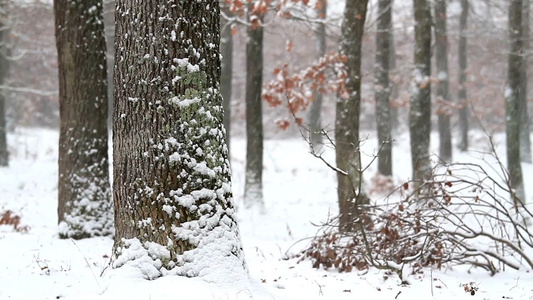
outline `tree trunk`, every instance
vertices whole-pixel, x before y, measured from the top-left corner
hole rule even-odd
[[[9,31],[6,26],[1,20],[2,20],[4,16],[0,14],[0,81],[0,85],[3,85],[9,71],[9,60],[7,59],[10,54],[10,49],[8,45]],[[7,144],[6,114],[5,105],[5,95],[3,90],[0,90],[0,166],[8,166],[9,162],[9,156]],[[0,9],[1,10],[6,9],[0,4]]]
[[[99,0],[56,0],[54,5],[56,32],[56,43],[58,55],[60,121],[58,199],[59,237],[76,239],[102,235],[109,235],[113,233],[111,198],[108,164],[107,105],[107,85],[106,50],[103,20],[103,2]]]
[[[221,34],[220,51],[222,56],[221,67],[221,91],[223,99],[224,117],[224,127],[226,131],[226,135],[228,150],[230,150],[231,130],[231,108],[232,92],[233,50],[233,36],[231,30],[231,23],[227,21],[224,17],[221,17]],[[225,2],[221,2],[221,8],[228,17],[230,13]]]
[[[354,208],[358,205],[363,204],[362,181],[360,158],[359,122],[360,116],[361,86],[361,48],[368,1],[347,1],[345,6],[343,23],[341,29],[340,52],[347,56],[346,67],[347,74],[346,86],[349,97],[346,99],[338,97],[336,104],[335,139],[336,145],[336,163],[338,168],[348,174],[337,173],[338,185],[338,197],[340,220],[340,231],[352,231],[355,226],[354,222],[356,215]]]
[[[434,8],[435,21],[436,57],[437,79],[438,79],[436,91],[438,110],[439,151],[439,156],[441,161],[447,163],[451,162],[452,156],[452,149],[450,125],[450,112],[451,114],[449,103],[450,101],[448,91],[448,55],[447,22],[446,0],[436,0]]]
[[[322,127],[321,118],[321,114],[323,98],[323,94],[315,91],[313,94],[313,101],[311,104],[309,116],[310,130],[310,141],[315,149],[321,146],[323,136],[321,133]],[[326,27],[324,22],[316,24],[315,35],[316,33],[315,52],[315,57],[317,60],[323,57],[326,53]],[[318,18],[325,22],[327,14],[327,0],[320,0],[317,2],[319,6],[317,10]]]
[[[255,27],[249,26],[247,30],[248,36],[246,46],[246,89],[245,93],[246,103],[246,126],[247,146],[246,159],[245,182],[244,200],[247,207],[251,207],[256,206],[263,210],[264,204],[262,186],[263,156],[263,135],[262,112],[262,88],[263,80],[262,76],[263,68],[263,28],[260,26]]]
[[[429,158],[429,154],[431,123],[431,86],[430,82],[431,66],[431,55],[430,51],[431,43],[431,17],[428,0],[414,0],[415,30],[415,40],[414,59],[415,67],[414,76],[412,84],[409,118],[410,138],[412,162],[413,180],[418,185],[420,184],[431,175],[431,163]]]
[[[520,162],[520,124],[521,120],[519,95],[521,74],[523,48],[522,33],[522,10],[523,4],[522,0],[510,0],[509,11],[509,26],[510,48],[508,59],[508,84],[505,93],[506,123],[507,164],[507,168],[509,173],[509,179],[511,186],[514,190],[519,201],[524,201],[524,190],[521,165]]]
[[[458,46],[459,73],[458,101],[461,107],[459,111],[459,143],[458,148],[462,151],[466,151],[468,148],[468,133],[469,129],[468,116],[469,109],[468,106],[466,86],[467,79],[466,75],[467,63],[467,40],[466,35],[469,4],[468,0],[461,0],[460,30],[459,47]]]
[[[530,48],[530,24],[529,20],[530,16],[530,0],[523,0],[523,29],[522,33],[523,47],[522,56],[523,54],[523,61],[521,67],[521,73],[519,95],[520,128],[520,147],[521,161],[531,163],[532,161],[530,133],[530,123],[528,111],[528,59]]]
[[[378,13],[376,43],[375,70],[375,83],[374,87],[376,102],[376,118],[378,138],[378,146],[380,150],[378,156],[378,173],[388,176],[392,175],[392,151],[391,128],[390,90],[389,74],[390,52],[390,42],[392,0],[380,0],[378,3]]]
[[[113,267],[149,265],[150,269],[140,268],[144,278],[151,279],[164,275],[201,276],[211,281],[220,278],[212,271],[242,273],[245,265],[232,197],[228,153],[223,125],[223,100],[219,91],[220,71],[220,22],[219,0],[191,1],[117,0],[114,121],[114,192],[116,229]]]
[[[391,71],[394,75],[389,82],[390,94],[390,100],[396,100],[399,96],[399,92],[397,79],[398,75],[397,74],[396,51],[395,44],[394,31],[392,27],[393,21],[393,17],[391,13],[391,29],[389,32],[389,79],[390,77]],[[396,105],[391,105],[390,109],[391,119],[391,128],[392,126],[391,134],[391,138],[399,133],[400,122],[399,117],[399,109]],[[394,0],[391,0],[391,11],[394,4]]]

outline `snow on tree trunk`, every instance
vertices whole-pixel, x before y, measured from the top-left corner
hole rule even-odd
[[[230,172],[223,120],[223,101],[220,91],[220,37],[219,0],[197,1],[117,0],[114,121],[114,193],[116,230],[113,268],[133,267],[149,280],[165,275],[196,276],[213,281],[245,276],[245,262],[232,198]]]
[[[459,70],[459,74],[458,101],[461,107],[459,111],[459,143],[458,148],[462,151],[466,151],[468,148],[468,132],[469,128],[468,119],[468,110],[469,112],[467,97],[466,85],[467,79],[466,75],[467,63],[467,40],[466,35],[469,4],[468,0],[461,0],[460,30],[460,34],[458,50]]]
[[[103,0],[56,0],[54,4],[56,35],[56,43],[58,55],[60,120],[59,153],[58,208],[59,235],[63,238],[72,238],[76,239],[102,235],[109,235],[113,233],[113,220],[108,165],[107,106],[107,85],[106,50],[103,19]]]
[[[530,0],[523,0],[523,20],[522,31],[523,49],[522,54],[523,61],[521,65],[521,73],[519,95],[520,126],[520,147],[521,161],[531,163],[532,159],[530,135],[530,123],[528,111],[528,58],[530,49],[529,44],[530,46]]]
[[[356,200],[364,198],[360,188],[362,183],[360,159],[359,136],[360,105],[361,97],[361,48],[368,1],[347,1],[344,12],[344,17],[341,30],[340,52],[347,57],[345,68],[347,72],[346,86],[349,97],[346,99],[339,97],[336,102],[335,141],[337,167],[348,174],[337,173],[338,186],[338,197],[340,220],[340,231],[350,231],[354,229],[354,220],[357,216],[355,215],[354,206],[361,204]]]
[[[509,24],[510,50],[508,57],[508,81],[505,93],[506,125],[507,163],[507,167],[509,174],[509,179],[511,186],[514,190],[519,201],[524,201],[524,190],[522,172],[520,161],[520,124],[521,120],[519,95],[520,85],[521,69],[523,49],[522,32],[522,0],[510,0],[508,19]]]
[[[260,26],[248,26],[247,32],[246,53],[246,89],[245,93],[246,105],[246,130],[247,144],[246,153],[245,184],[244,199],[246,207],[257,207],[260,209],[264,209],[264,204],[262,186],[263,160],[263,135],[262,112],[262,89],[263,79],[262,75],[263,71],[263,28]],[[260,16],[250,14],[250,20],[257,18],[261,19]]]
[[[391,21],[392,0],[380,0],[378,3],[378,13],[376,41],[375,72],[375,78],[374,87],[376,102],[376,119],[378,138],[378,145],[381,149],[378,155],[378,173],[388,176],[392,175],[392,149],[391,126],[390,92],[389,72],[391,35],[390,33],[392,24]]]
[[[439,141],[439,157],[444,162],[451,162],[452,156],[452,149],[450,123],[450,117],[451,113],[449,104],[447,103],[450,102],[448,91],[448,54],[447,23],[446,0],[436,0],[434,8],[435,24],[436,53],[437,85],[436,90],[437,102]]]
[[[414,33],[415,37],[414,58],[415,68],[412,81],[409,117],[410,140],[412,161],[413,181],[420,184],[431,175],[431,165],[429,154],[431,123],[431,86],[430,82],[431,66],[431,55],[430,51],[431,43],[431,17],[428,0],[414,0],[415,29]]]
[[[10,53],[10,50],[8,46],[9,31],[7,26],[1,20],[5,20],[4,9],[4,4],[0,4],[0,81],[0,85],[3,85],[6,77],[7,77],[9,69],[9,62],[8,57]],[[5,93],[2,89],[0,92],[0,166],[8,166],[9,162],[9,154],[7,148],[7,138],[6,121],[5,98]]]
[[[311,103],[309,115],[310,142],[317,149],[322,143],[322,134],[319,132],[322,130],[321,115],[323,98],[323,94],[315,91],[313,94],[313,102]],[[316,38],[315,45],[315,57],[317,60],[323,57],[326,53],[326,28],[325,23],[321,22],[321,23],[316,24],[315,33]],[[319,0],[317,3],[318,7],[317,12],[319,19],[324,20],[326,19],[327,11],[327,0]]]
[[[233,36],[231,30],[231,24],[223,17],[221,17],[221,34],[220,51],[222,56],[221,67],[221,91],[223,99],[224,117],[224,127],[226,131],[226,142],[229,151],[231,149],[230,145],[231,135],[231,111],[232,89],[233,56]],[[231,15],[226,3],[221,3],[221,8],[227,16]]]

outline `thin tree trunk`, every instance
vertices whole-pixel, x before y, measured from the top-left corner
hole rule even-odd
[[[467,40],[466,35],[468,15],[469,5],[469,0],[461,0],[460,31],[459,45],[458,49],[459,69],[458,101],[461,107],[459,111],[459,143],[458,148],[462,151],[466,151],[468,148],[468,142],[469,121],[468,123],[469,113],[466,86],[467,79],[466,75],[467,63]]]
[[[520,147],[521,161],[531,163],[532,159],[530,135],[530,123],[528,111],[528,76],[529,78],[528,69],[528,54],[530,50],[530,19],[530,0],[523,0],[523,29],[522,33],[523,47],[523,61],[521,67],[521,80],[519,92],[519,100],[520,122],[521,127],[520,130]]]
[[[113,223],[108,165],[107,96],[107,85],[106,50],[103,19],[103,2],[99,0],[74,1],[70,0],[56,0],[54,5],[56,32],[56,43],[58,56],[60,120],[58,198],[59,237],[76,239],[102,235],[109,235],[113,233]]]
[[[220,49],[222,57],[221,66],[221,91],[223,99],[224,115],[224,127],[226,131],[226,136],[228,149],[230,150],[231,130],[231,111],[232,89],[233,55],[233,36],[231,30],[231,24],[223,17],[221,17],[221,36]],[[229,16],[230,12],[225,3],[221,3],[221,8],[226,15]]]
[[[221,272],[242,273],[244,269],[244,259],[233,204],[228,156],[223,125],[223,101],[219,90],[220,74],[220,54],[219,47],[220,37],[219,0],[161,2],[157,0],[117,0],[114,118],[114,192],[116,229],[113,267],[150,265],[151,269],[141,268],[144,277],[150,280],[163,275],[202,276],[208,281],[219,280]],[[137,262],[130,250],[145,258],[151,258],[153,262]]]
[[[514,190],[519,201],[523,202],[525,199],[522,172],[520,160],[520,123],[521,121],[519,97],[521,71],[523,60],[522,56],[523,52],[522,30],[523,30],[522,16],[523,0],[510,0],[509,11],[509,26],[510,48],[508,59],[508,84],[505,93],[506,123],[507,164],[507,168],[509,173],[509,179],[511,186]]]
[[[346,68],[347,73],[346,86],[349,97],[345,99],[338,97],[336,104],[335,139],[336,143],[336,163],[338,168],[345,171],[347,175],[337,173],[338,186],[338,197],[340,220],[340,231],[352,231],[355,225],[354,220],[356,216],[354,208],[358,205],[363,204],[361,200],[365,198],[361,190],[362,180],[360,157],[359,123],[360,117],[361,87],[361,48],[368,1],[361,1],[347,1],[344,12],[344,17],[341,31],[340,50],[347,57]]]
[[[431,55],[430,51],[431,43],[431,15],[428,0],[414,0],[415,24],[415,42],[414,55],[415,71],[412,86],[409,116],[410,140],[411,148],[413,179],[417,184],[420,184],[431,175],[431,163],[429,157],[430,136],[431,124],[431,86],[430,82],[431,68]]]
[[[10,51],[8,43],[9,30],[5,27],[6,25],[1,21],[4,16],[0,15],[0,74],[0,85],[3,85],[9,71],[9,60],[6,58],[10,55]],[[0,93],[0,166],[8,166],[9,162],[9,157],[7,141],[6,116],[5,103],[5,94],[3,90]],[[1,3],[0,5],[0,10],[5,9]]]
[[[321,117],[323,94],[315,91],[313,94],[314,100],[311,104],[309,117],[310,129],[310,141],[315,149],[321,145],[323,136],[321,133],[322,128]],[[315,33],[316,37],[315,48],[315,55],[316,59],[322,58],[326,53],[326,27],[324,21],[316,25]],[[327,13],[327,0],[319,0],[318,3],[319,7],[317,10],[318,18],[325,21]]]
[[[262,112],[262,84],[263,80],[262,76],[263,68],[263,29],[260,25],[255,28],[251,26],[247,30],[248,36],[246,46],[246,89],[245,93],[246,103],[246,124],[247,146],[246,159],[245,182],[244,200],[247,207],[257,206],[262,210],[264,206],[262,187],[263,155],[263,135]]]
[[[380,0],[378,3],[378,13],[376,43],[375,70],[375,83],[374,87],[376,102],[376,119],[378,138],[378,146],[380,150],[378,156],[378,173],[388,176],[392,175],[392,151],[391,128],[390,90],[389,74],[390,52],[391,10],[392,0]]]
[[[397,74],[396,51],[394,35],[394,32],[392,28],[393,21],[392,19],[393,17],[391,13],[391,29],[389,32],[389,74],[390,80],[389,84],[390,92],[390,100],[394,100],[398,99],[399,93],[397,79],[398,75]],[[400,122],[399,119],[399,109],[396,105],[391,105],[390,109],[391,119],[391,137],[399,133]],[[391,0],[391,11],[394,4],[394,0]],[[390,77],[391,72],[395,77]]]
[[[436,0],[434,8],[435,22],[436,56],[437,77],[438,81],[436,89],[437,103],[439,108],[438,113],[439,148],[439,156],[442,161],[448,163],[452,160],[452,149],[450,123],[450,114],[448,102],[450,102],[448,91],[448,54],[447,23],[446,0]]]

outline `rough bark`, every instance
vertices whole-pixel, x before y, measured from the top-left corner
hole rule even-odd
[[[414,182],[419,184],[429,176],[431,175],[431,163],[429,157],[430,136],[431,124],[431,85],[430,81],[431,69],[431,55],[430,51],[431,43],[431,16],[428,0],[414,0],[415,30],[414,34],[415,36],[414,59],[415,67],[411,93],[409,117],[410,140],[412,164],[412,177]]]
[[[5,16],[0,12],[0,85],[3,85],[9,71],[9,60],[7,59],[10,53],[8,42],[9,31],[6,26],[1,20],[3,20]],[[5,95],[3,89],[0,93],[0,166],[8,166],[9,162],[9,156],[7,144],[6,114],[5,105]],[[0,11],[3,10],[2,4],[0,4]]]
[[[523,61],[521,65],[521,73],[519,95],[520,129],[520,147],[521,161],[531,163],[532,159],[530,135],[530,123],[528,111],[528,76],[529,78],[528,69],[528,58],[530,51],[530,0],[523,0],[522,37],[523,43]]]
[[[247,30],[246,57],[246,89],[245,93],[246,103],[246,132],[247,140],[246,159],[245,182],[244,200],[247,207],[251,207],[256,206],[262,209],[264,205],[262,186],[263,156],[263,135],[262,112],[262,90],[263,78],[262,74],[263,70],[263,28],[260,26],[255,27],[249,26]]]
[[[338,197],[340,220],[340,230],[349,231],[354,229],[354,221],[356,217],[355,206],[363,204],[362,181],[360,158],[359,122],[360,118],[361,86],[361,48],[368,1],[347,1],[344,11],[344,16],[341,31],[340,50],[347,58],[345,66],[347,73],[346,86],[349,97],[346,99],[338,97],[336,104],[335,139],[336,145],[336,163],[338,168],[348,174],[337,173],[338,187]]]
[[[107,107],[107,85],[106,50],[103,20],[103,2],[99,0],[56,0],[54,4],[56,35],[56,43],[58,56],[60,123],[59,151],[58,208],[59,235],[63,238],[81,238],[113,234],[111,200],[108,165]]]
[[[391,51],[390,42],[391,32],[392,0],[380,0],[378,3],[378,13],[376,41],[375,72],[375,80],[374,85],[376,108],[376,119],[378,138],[378,146],[380,150],[378,154],[378,173],[388,176],[392,175],[392,148],[391,125],[390,93],[391,91],[389,77],[390,49]]]
[[[508,57],[508,81],[505,93],[506,123],[507,166],[511,186],[514,190],[519,201],[524,201],[524,190],[522,172],[520,160],[520,105],[519,97],[521,70],[523,60],[522,56],[523,52],[522,29],[522,0],[510,0],[509,9],[509,23],[508,27],[510,42],[510,49]]]
[[[230,144],[231,136],[231,111],[232,89],[233,56],[233,36],[231,30],[231,24],[223,17],[221,17],[221,34],[220,51],[222,56],[221,67],[221,91],[223,99],[224,117],[224,127],[226,131],[226,135],[228,150],[231,150]],[[226,3],[221,3],[221,8],[228,17],[230,13]]]
[[[313,94],[313,101],[310,107],[309,119],[310,141],[315,149],[321,146],[323,136],[321,133],[322,128],[321,117],[323,94],[315,91]],[[315,57],[317,60],[323,57],[326,53],[326,28],[325,23],[321,22],[316,25],[315,32],[316,39],[315,44]],[[317,10],[318,18],[325,21],[327,14],[327,0],[318,0],[319,6]]]
[[[466,85],[467,79],[466,75],[467,63],[467,40],[466,35],[468,15],[469,5],[469,0],[461,0],[460,30],[460,34],[458,50],[459,69],[458,84],[459,82],[458,93],[458,101],[461,107],[459,111],[459,143],[458,148],[462,151],[466,151],[468,148],[468,138],[469,124],[468,120],[469,116],[469,110],[468,106]]]
[[[153,260],[151,273],[141,268],[145,278],[151,279],[164,275],[201,276],[209,280],[217,280],[210,277],[221,271],[238,273],[244,271],[244,260],[232,197],[228,153],[223,125],[223,102],[220,91],[220,21],[219,0],[196,1],[118,0],[116,16],[114,130],[113,138],[114,152],[114,194],[116,230],[113,267],[138,266],[146,262],[134,259],[128,251],[144,251]]]
[[[452,156],[452,146],[450,124],[450,106],[446,103],[450,101],[448,90],[448,50],[447,27],[447,14],[446,10],[447,6],[447,0],[436,0],[434,8],[435,23],[436,55],[436,60],[437,84],[436,91],[438,110],[439,151],[439,157],[441,161],[447,163],[451,162]]]

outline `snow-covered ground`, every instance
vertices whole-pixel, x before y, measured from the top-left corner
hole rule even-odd
[[[335,176],[323,163],[309,155],[306,143],[298,139],[266,141],[264,168],[264,190],[266,213],[243,209],[242,201],[245,142],[238,139],[232,140],[233,191],[239,207],[238,215],[249,272],[250,281],[223,285],[211,284],[198,279],[175,277],[165,277],[149,282],[123,272],[110,272],[107,268],[112,245],[111,238],[97,238],[75,241],[57,239],[57,147],[58,135],[56,131],[37,129],[18,129],[16,133],[9,135],[11,158],[10,167],[0,169],[0,211],[11,210],[21,216],[20,226],[29,226],[28,232],[15,232],[12,226],[0,225],[0,299],[260,299],[394,299],[401,300],[434,299],[533,299],[533,274],[532,270],[509,271],[490,277],[485,271],[465,268],[435,270],[425,269],[424,275],[408,276],[409,285],[402,285],[397,277],[391,276],[387,279],[383,272],[373,269],[363,273],[340,273],[334,270],[315,270],[309,261],[285,260],[286,253],[296,253],[308,244],[306,238],[312,237],[318,229],[314,226],[337,212]],[[394,163],[395,181],[399,184],[410,177],[409,138],[403,134],[396,142],[394,150]],[[533,168],[531,164],[524,164],[523,168],[529,204],[533,202]],[[479,152],[472,151],[467,154],[454,153],[457,161],[478,161]],[[482,135],[478,133],[473,143],[477,150],[488,151],[487,144]],[[475,296],[465,293],[462,284],[472,283],[480,289]],[[372,154],[378,143],[370,138],[364,145],[364,153]],[[497,135],[498,151],[505,162],[504,136]],[[369,182],[375,172],[375,168],[370,168],[365,179]],[[437,145],[437,136],[433,135],[433,145]]]

